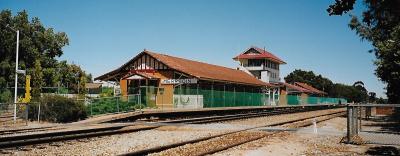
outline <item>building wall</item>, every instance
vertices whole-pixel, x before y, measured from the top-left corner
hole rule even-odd
[[[279,105],[282,106],[287,105],[287,95],[285,94],[281,94],[279,100]]]
[[[276,69],[272,68],[266,65],[267,64],[263,64],[260,66],[253,66],[249,67],[248,64],[248,60],[246,59],[240,59],[240,65],[245,68],[249,71],[255,76],[259,79],[261,79],[261,75],[260,74],[261,71],[268,71],[268,79],[263,78],[264,82],[270,83],[268,82],[280,82],[280,76],[279,65],[278,63],[274,63],[279,67]]]
[[[300,96],[301,102],[301,104],[306,104],[309,102],[307,101],[308,95],[304,93],[303,94],[302,92]]]
[[[120,83],[121,95],[123,96],[127,96],[128,94],[128,89],[127,80],[125,79],[121,80],[120,79]]]
[[[173,72],[171,71],[156,71],[155,76],[160,78],[159,86],[160,88],[164,88],[164,91],[162,95],[159,91],[157,93],[156,104],[158,108],[173,108],[173,97],[174,89],[173,84],[161,84],[161,80],[164,79],[172,79],[173,77]]]

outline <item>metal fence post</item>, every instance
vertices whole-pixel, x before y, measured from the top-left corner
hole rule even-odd
[[[352,141],[352,116],[353,115],[352,111],[352,107],[348,105],[347,108],[347,143],[351,143]]]
[[[120,112],[119,103],[119,99],[120,98],[116,97],[117,108],[117,112]],[[128,96],[128,98],[129,98],[129,97]]]
[[[358,131],[361,132],[362,130],[362,115],[363,107],[359,107],[360,112],[359,115],[359,124]]]
[[[92,101],[90,104],[90,116],[93,116],[93,105],[92,107],[93,103]]]
[[[358,108],[359,107],[355,106],[353,108],[353,135],[357,135],[358,133]]]
[[[26,108],[25,121],[26,119],[26,126],[28,126],[28,118],[29,108],[28,104],[25,104]]]
[[[38,113],[37,120],[38,118],[38,123],[40,123],[40,118],[41,108],[40,110],[41,106],[41,103],[39,101],[38,109]]]

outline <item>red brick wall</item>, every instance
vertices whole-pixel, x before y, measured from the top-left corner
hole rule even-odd
[[[393,114],[394,110],[394,108],[392,107],[376,107],[376,114],[379,115],[389,115]]]

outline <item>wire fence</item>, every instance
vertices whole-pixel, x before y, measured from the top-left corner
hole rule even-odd
[[[174,104],[175,108],[180,107],[183,105],[190,105],[188,106],[183,106],[189,108],[195,107],[198,108],[222,107],[227,107],[248,106],[259,106],[268,105],[267,103],[268,95],[260,93],[249,92],[229,91],[210,90],[202,89],[191,89],[187,88],[183,89],[179,88],[175,88],[174,93]],[[195,106],[189,106],[191,105],[197,105]]]
[[[304,96],[296,95],[280,95],[280,104],[294,105],[309,104],[343,104],[347,103],[347,100],[343,98],[339,98],[323,97]]]
[[[400,145],[400,104],[359,104],[357,105],[349,105],[347,108],[347,142],[355,144],[368,144],[391,145]]]
[[[174,89],[174,108],[200,108],[223,107],[253,106],[281,105],[296,105],[319,104],[342,104],[347,103],[347,100],[343,98],[317,97],[310,96],[290,95],[273,95],[260,92],[255,92],[215,90],[202,89],[180,88],[179,87]]]
[[[84,103],[88,111],[90,116],[102,114],[113,113],[124,112],[133,111],[137,109],[141,109],[149,107],[148,106],[144,99],[146,97],[144,97],[139,94],[136,94],[132,95],[124,96],[110,97],[88,98],[84,99],[76,100]]]

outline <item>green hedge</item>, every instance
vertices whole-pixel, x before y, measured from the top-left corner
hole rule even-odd
[[[37,120],[39,105],[40,103],[40,120],[42,120],[52,122],[62,122],[60,123],[72,122],[80,120],[87,118],[87,113],[86,108],[82,102],[78,102],[72,99],[67,98],[62,96],[54,95],[46,95],[40,98],[40,102],[30,103],[29,106],[29,118],[32,120]]]

